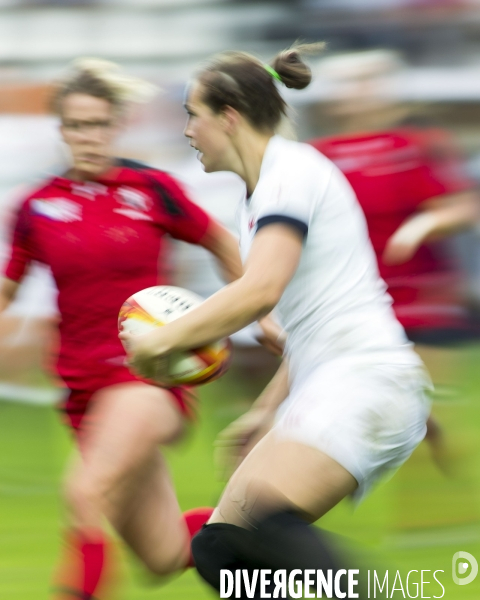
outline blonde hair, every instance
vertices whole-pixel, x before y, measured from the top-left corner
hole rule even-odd
[[[64,98],[73,93],[85,94],[104,99],[120,112],[130,103],[144,103],[150,101],[159,89],[149,82],[128,75],[122,72],[121,67],[115,63],[102,59],[85,57],[77,59],[69,65],[66,75],[56,83],[51,103],[51,107],[56,114],[61,114],[61,109]]]
[[[317,73],[327,79],[334,81],[339,81],[380,77],[394,73],[402,69],[404,64],[400,54],[395,51],[387,49],[376,49],[363,51],[343,53],[330,56],[318,63]]]

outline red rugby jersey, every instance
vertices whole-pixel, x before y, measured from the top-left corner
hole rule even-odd
[[[381,258],[387,241],[403,222],[414,213],[426,201],[435,197],[471,189],[474,185],[465,174],[460,157],[448,133],[437,129],[420,130],[412,128],[401,128],[387,131],[325,138],[309,142],[338,165],[352,185],[365,214],[370,235],[378,261],[380,273],[388,285],[397,317],[406,328],[464,327],[466,320],[466,312],[462,305],[460,275],[458,268],[444,243],[423,245],[411,260],[404,264],[388,266],[383,263]]]
[[[29,195],[20,207],[14,231],[10,258],[5,269],[6,277],[19,282],[31,260],[41,261],[50,267],[58,289],[58,305],[61,316],[58,372],[70,388],[88,388],[88,381],[102,372],[102,366],[121,364],[125,354],[118,338],[117,319],[119,308],[126,298],[143,288],[165,283],[160,264],[165,233],[190,243],[199,243],[209,226],[210,218],[203,210],[189,200],[177,182],[167,174],[130,161],[120,161],[106,175],[94,181],[79,183],[60,177],[55,177]]]

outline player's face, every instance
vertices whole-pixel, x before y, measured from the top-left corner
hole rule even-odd
[[[118,132],[118,119],[112,106],[107,100],[80,93],[72,93],[65,97],[62,103],[61,122],[61,132],[64,140],[70,149],[73,161],[73,167],[80,177],[85,178],[98,176],[108,169],[112,161],[112,144]]]
[[[203,165],[206,172],[213,172],[223,170],[229,170],[228,157],[230,153],[230,140],[225,128],[225,123],[221,114],[216,114],[202,100],[202,86],[195,81],[188,91],[185,107],[189,117],[183,134],[190,140],[190,145],[198,151],[198,158]]]

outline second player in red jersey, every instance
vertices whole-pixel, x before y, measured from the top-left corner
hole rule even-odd
[[[455,365],[460,356],[453,347],[462,342],[478,335],[478,326],[473,322],[466,297],[466,279],[449,237],[462,230],[473,226],[478,221],[479,209],[475,186],[466,173],[462,158],[450,134],[443,130],[400,124],[411,111],[406,105],[384,93],[390,84],[389,76],[402,66],[402,61],[396,53],[384,49],[335,56],[324,60],[322,70],[327,79],[336,86],[335,99],[328,107],[328,113],[342,134],[313,140],[312,144],[339,166],[351,184],[363,209],[382,278],[387,282],[396,315],[431,373],[436,389],[451,393],[457,378]],[[441,430],[434,418],[429,417],[427,433],[434,459],[443,469],[448,466],[446,447]]]
[[[427,334],[467,336],[471,326],[468,311],[462,299],[463,283],[458,265],[445,243],[435,239],[468,224],[474,215],[470,194],[473,184],[466,175],[459,155],[449,135],[438,129],[421,130],[404,127],[395,129],[322,138],[310,142],[320,151],[336,163],[350,182],[364,211],[382,278],[386,281],[397,317],[413,341]]]

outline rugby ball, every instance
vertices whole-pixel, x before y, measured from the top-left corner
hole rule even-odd
[[[118,320],[119,328],[136,335],[149,332],[170,322],[182,316],[202,303],[203,299],[195,293],[179,287],[169,286],[154,286],[140,291],[129,297],[123,304],[120,310]],[[231,341],[227,338],[200,348],[173,353],[158,360],[157,376],[151,382],[169,386],[186,385],[195,386],[215,380],[225,373],[230,364],[232,353]]]

